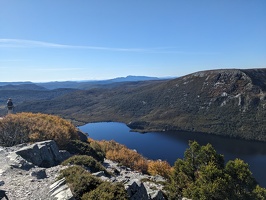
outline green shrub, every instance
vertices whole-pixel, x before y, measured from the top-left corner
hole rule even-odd
[[[69,165],[67,164],[75,165],[79,165],[89,169],[92,172],[105,171],[103,172],[107,173],[105,169],[101,163],[100,163],[92,157],[91,156],[83,155],[77,155],[73,156],[63,162],[62,161],[62,165]]]
[[[85,193],[82,197],[81,199],[84,200],[125,200],[129,199],[125,190],[124,186],[120,183],[113,184],[108,182],[103,182],[103,183],[99,185],[96,189],[88,193]]]
[[[254,198],[252,199],[261,200],[266,200],[266,188],[263,188],[258,185],[257,185],[255,189],[253,191]]]
[[[86,155],[91,156],[97,160],[97,161],[102,162],[103,162],[104,158],[104,153],[101,151],[97,151],[92,148],[89,143],[80,141],[81,140],[74,140],[70,142],[69,142],[66,150],[70,152],[71,154]]]
[[[106,156],[104,151],[98,141],[94,140],[90,138],[89,137],[88,142],[93,149],[100,155],[103,157],[105,157]]]
[[[75,165],[60,171],[60,175],[59,175],[58,179],[65,177],[66,181],[70,188],[73,193],[74,197],[78,200],[86,193],[91,191],[97,188],[102,182],[100,179],[92,175],[86,170],[83,167]]]
[[[167,188],[168,192],[168,199],[177,199],[181,197],[186,197],[190,199],[235,199],[233,200],[244,199],[248,200],[255,199],[266,199],[266,190],[258,186],[255,179],[253,177],[248,165],[238,158],[233,161],[228,161],[226,165],[224,165],[223,156],[216,153],[213,147],[209,143],[205,146],[201,146],[196,142],[189,142],[189,147],[185,152],[184,159],[178,159],[174,165],[170,183]]]

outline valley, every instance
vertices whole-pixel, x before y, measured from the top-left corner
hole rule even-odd
[[[112,83],[91,85],[88,89],[73,88],[37,90],[0,90],[1,97],[1,101],[11,96],[14,100],[16,104],[16,112],[39,112],[58,115],[64,118],[72,120],[76,125],[80,125],[91,122],[110,121],[127,123],[130,128],[135,130],[144,132],[149,131],[174,131],[178,130],[207,133],[242,139],[262,141],[266,141],[266,68],[262,69],[228,69],[214,70],[198,72],[174,79],[164,80],[148,80],[126,81]],[[4,114],[5,110],[1,108],[0,113]]]

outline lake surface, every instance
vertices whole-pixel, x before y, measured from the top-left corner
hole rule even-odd
[[[136,132],[130,132],[130,128],[123,123],[109,122],[103,122],[99,123],[90,123],[79,127],[83,132],[88,133],[91,138],[98,140],[114,140],[126,146],[131,149],[135,149],[146,158],[155,160],[159,159],[168,161],[172,166],[177,158],[183,158],[184,153],[188,146],[188,140],[196,140],[201,145],[205,145],[208,143],[212,144],[218,153],[224,155],[226,161],[236,159],[234,158],[239,158],[248,163],[254,176],[261,186],[266,187],[266,143],[241,140],[199,133],[183,132],[149,132],[144,134]]]

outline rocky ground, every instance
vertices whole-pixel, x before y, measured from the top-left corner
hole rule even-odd
[[[5,190],[7,195],[9,199],[13,200],[17,200],[22,199],[20,200],[28,199],[36,200],[53,199],[49,197],[50,185],[55,182],[56,178],[61,166],[57,166],[45,169],[46,168],[41,168],[36,166],[31,168],[28,170],[21,168],[20,163],[23,160],[18,158],[20,157],[15,158],[13,152],[19,149],[21,147],[19,146],[15,147],[7,148],[0,147],[0,181],[1,185],[0,189]]]
[[[30,145],[20,145],[12,147],[0,147],[0,190],[5,190],[7,195],[10,200],[74,200],[73,196],[70,190],[63,180],[57,180],[58,173],[64,167],[60,165],[50,166],[45,168],[36,165],[36,163],[41,163],[41,159],[49,160],[52,165],[54,165],[54,161],[62,159],[58,151],[56,144],[52,141],[47,141],[43,142]],[[137,172],[133,171],[128,168],[119,166],[117,163],[106,159],[103,164],[106,168],[106,169],[114,174],[111,178],[105,177],[103,172],[94,173],[94,175],[104,180],[112,182],[120,182],[124,183],[126,189],[131,197],[130,199],[165,199],[162,192],[163,187],[160,183],[166,180],[159,176],[150,176]],[[27,160],[20,155],[26,156]]]

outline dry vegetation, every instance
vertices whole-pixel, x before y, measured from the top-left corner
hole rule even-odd
[[[184,196],[193,199],[230,199],[253,199],[266,200],[266,189],[259,186],[254,178],[247,164],[243,161],[238,159],[225,163],[222,155],[216,153],[215,149],[209,144],[205,146],[201,146],[196,142],[190,142],[190,146],[186,151],[184,155],[184,159],[178,159],[172,168],[166,161],[157,160],[157,161],[148,160],[137,152],[129,149],[125,146],[113,141],[98,141],[90,139],[86,142],[79,141],[76,127],[68,121],[56,116],[44,114],[22,113],[17,114],[10,114],[0,121],[0,145],[10,146],[26,142],[32,142],[46,140],[55,140],[59,147],[67,149],[69,152],[76,155],[67,160],[62,164],[73,165],[66,169],[62,170],[59,178],[65,177],[68,184],[77,200],[84,199],[127,199],[128,197],[122,184],[113,184],[108,182],[104,182],[90,173],[85,169],[90,169],[92,173],[100,170],[106,172],[101,163],[105,158],[115,161],[134,170],[153,175],[160,175],[168,179],[165,189],[168,199],[178,199]]]
[[[125,146],[114,141],[97,141],[90,139],[89,138],[90,145],[93,146],[101,147],[102,151],[104,151],[106,155],[106,158],[117,162],[123,165],[132,169],[138,171],[145,173],[149,173],[151,175],[160,175],[168,179],[171,172],[171,166],[165,161],[158,160],[156,161],[148,160],[134,150],[129,149]]]
[[[44,114],[22,113],[16,114],[10,114],[3,118],[0,122],[0,144],[7,146],[11,146],[22,143],[27,142],[34,142],[46,140],[55,140],[59,147],[60,148],[64,148],[71,140],[78,139],[77,129],[72,123],[57,116]]]

